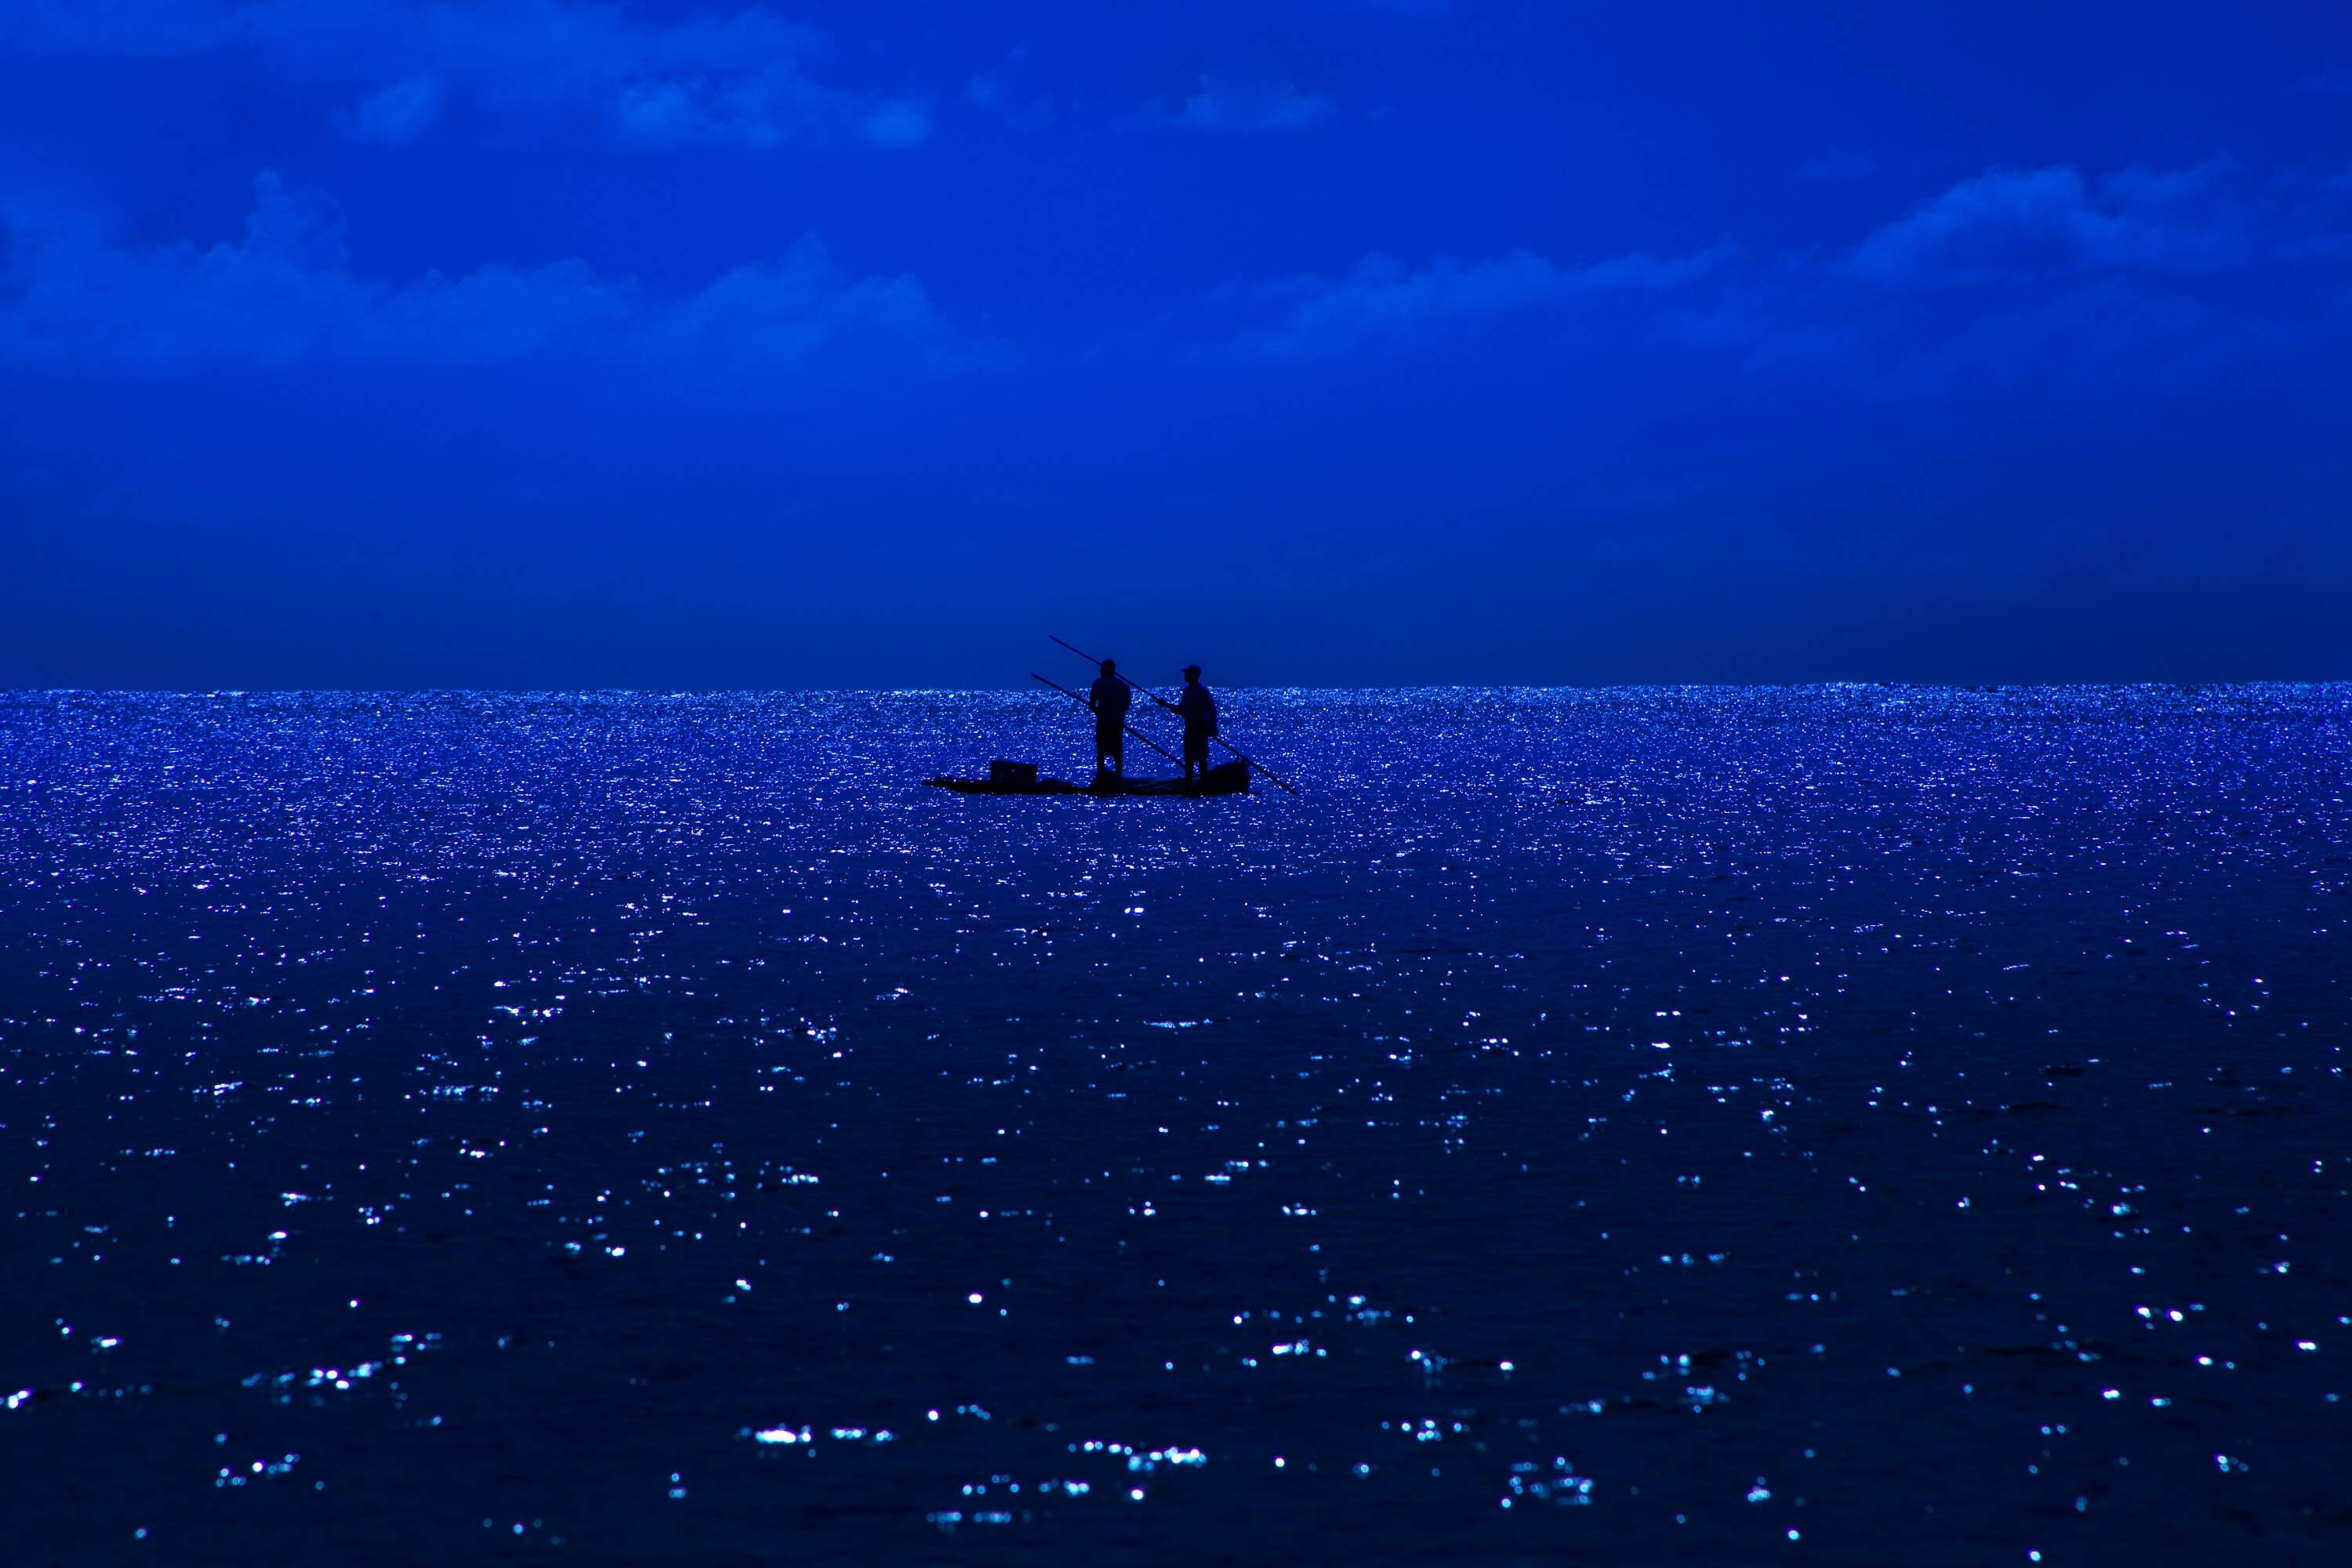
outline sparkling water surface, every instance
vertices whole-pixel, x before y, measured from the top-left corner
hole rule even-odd
[[[2352,688],[1223,692],[1229,732],[1306,791],[1203,801],[961,798],[917,783],[1005,755],[1079,770],[1087,737],[1049,694],[0,696],[0,1460],[9,1563],[625,1562],[2334,1563],[2352,1559],[2345,1394],[2352,1331],[2347,763]]]

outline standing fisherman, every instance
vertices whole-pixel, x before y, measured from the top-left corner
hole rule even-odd
[[[1217,709],[1213,697],[1201,680],[1201,667],[1191,664],[1182,672],[1186,685],[1173,707],[1183,721],[1182,753],[1185,783],[1189,785],[1195,784],[1195,764],[1199,768],[1198,782],[1204,785],[1210,767],[1209,743],[1217,731]]]
[[[1087,704],[1096,715],[1095,767],[1097,778],[1108,771],[1124,776],[1124,726],[1133,696],[1127,683],[1117,675],[1115,660],[1107,658],[1100,662],[1100,676],[1090,687]]]

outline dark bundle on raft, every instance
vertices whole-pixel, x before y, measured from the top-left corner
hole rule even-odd
[[[992,764],[991,777],[981,779],[940,776],[925,781],[928,785],[967,795],[1093,795],[1098,797],[1181,797],[1248,794],[1252,771],[1247,763],[1236,760],[1209,769],[1202,780],[1188,785],[1185,780],[1171,778],[1133,779],[1108,773],[1099,775],[1090,787],[1055,778],[1036,776],[1034,765]]]

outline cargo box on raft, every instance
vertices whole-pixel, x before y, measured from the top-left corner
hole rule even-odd
[[[1108,773],[1099,775],[1092,785],[1081,785],[1056,778],[1038,776],[1035,764],[992,761],[988,778],[940,776],[925,781],[928,785],[966,795],[1088,795],[1103,798],[1188,798],[1207,795],[1245,795],[1250,793],[1251,768],[1246,763],[1233,761],[1210,768],[1202,780],[1190,784],[1182,779],[1164,778],[1137,779]]]

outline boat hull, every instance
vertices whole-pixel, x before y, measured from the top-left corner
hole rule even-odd
[[[1055,778],[1040,777],[1032,781],[980,779],[941,776],[925,780],[927,785],[963,795],[1079,795],[1096,798],[1195,798],[1205,796],[1250,794],[1250,767],[1235,760],[1209,769],[1203,781],[1190,785],[1182,779],[1133,779],[1106,773],[1090,787]]]

